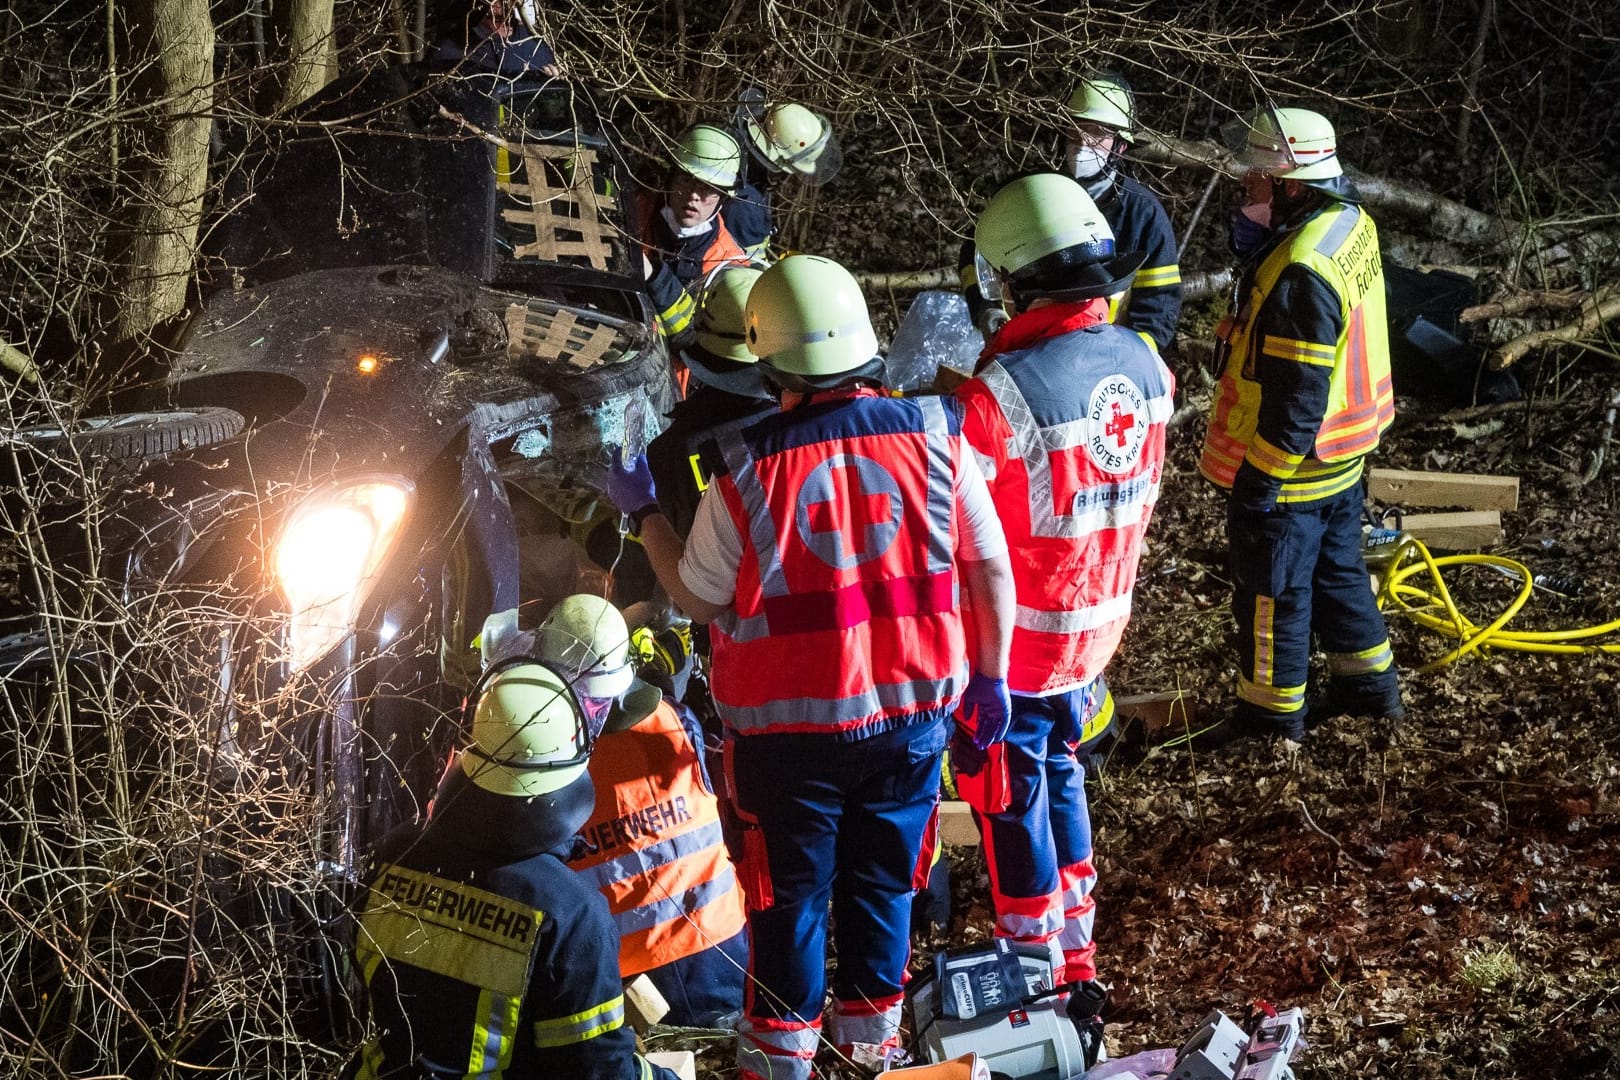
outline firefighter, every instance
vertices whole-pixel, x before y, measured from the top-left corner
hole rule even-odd
[[[1231,244],[1241,261],[1229,313],[1217,329],[1219,378],[1199,466],[1201,474],[1229,492],[1228,533],[1240,670],[1231,734],[1275,734],[1297,740],[1305,734],[1307,675],[1313,629],[1327,656],[1331,687],[1315,709],[1319,717],[1345,712],[1401,719],[1404,713],[1387,633],[1360,554],[1363,462],[1394,417],[1382,271],[1376,227],[1337,157],[1335,131],[1322,115],[1305,109],[1267,107],[1225,129],[1242,169],[1242,201],[1232,218]]]
[[[736,198],[729,200],[723,212],[735,237],[753,257],[766,257],[774,231],[771,201],[772,190],[783,177],[795,176],[816,187],[829,182],[842,166],[842,149],[826,117],[792,102],[768,102],[757,86],[745,90],[733,129],[740,145],[746,149],[744,180]]]
[[[711,1026],[741,1011],[747,956],[742,898],[721,834],[720,810],[702,758],[703,737],[692,716],[634,674],[631,631],[619,611],[600,596],[581,594],[560,601],[534,637],[538,658],[573,676],[575,689],[589,717],[605,725],[588,767],[596,789],[596,808],[581,832],[583,842],[569,865],[603,893],[619,933],[619,971],[626,982],[645,972],[671,1007],[663,1022],[687,1026]]]
[[[1051,948],[1054,968],[1071,981],[1095,981],[1092,836],[1084,787],[1085,757],[1106,732],[1114,708],[1102,674],[1126,627],[1144,534],[1160,489],[1174,380],[1155,350],[1136,334],[1108,322],[1108,297],[1128,287],[1145,254],[1119,251],[1103,216],[1082,187],[1056,172],[1015,179],[992,197],[976,224],[974,239],[1011,318],[992,338],[973,377],[956,391],[964,409],[963,436],[976,451],[1007,535],[1016,583],[1017,603],[1008,680],[1014,710],[1007,741],[986,755],[959,738],[950,747],[959,791],[975,812],[989,869],[998,935]]]
[[[1171,345],[1183,303],[1178,244],[1168,215],[1159,199],[1144,185],[1120,169],[1124,151],[1136,141],[1135,97],[1123,75],[1100,73],[1081,80],[1066,105],[1072,125],[1066,137],[1064,169],[1090,196],[1109,226],[1119,250],[1144,252],[1146,261],[1133,280],[1128,295],[1110,309],[1113,320],[1135,332],[1162,354]],[[963,248],[962,279],[976,323],[982,328],[999,322],[1001,310],[985,302],[975,287],[977,272],[970,240]]]
[[[608,1080],[674,1080],[675,1074],[637,1057],[633,1032],[624,1025],[624,1003],[617,962],[619,942],[603,898],[563,863],[572,839],[591,813],[594,796],[587,765],[593,743],[583,713],[561,674],[519,655],[493,664],[471,694],[470,742],[448,766],[424,824],[403,826],[382,841],[371,873],[357,937],[357,962],[368,988],[373,1033],[361,1052],[358,1077],[564,1076]]]
[[[694,341],[679,354],[690,375],[689,395],[671,411],[669,426],[648,447],[647,456],[661,510],[682,539],[690,533],[699,501],[712,475],[716,433],[777,410],[777,402],[745,340],[744,312],[748,293],[763,272],[758,267],[721,267],[701,294],[694,325]]]
[[[742,151],[734,137],[716,125],[698,123],[682,134],[673,149],[664,191],[641,193],[639,204],[644,276],[661,331],[677,348],[690,340],[690,328],[696,309],[694,291],[715,269],[731,263],[746,264],[749,258],[730,230],[721,211],[728,198],[736,192],[740,183]]]
[[[535,0],[477,0],[470,4],[457,0],[448,0],[438,6],[438,46],[428,59],[437,65],[453,68],[462,74],[493,74],[506,78],[530,77],[556,78],[560,72],[553,50],[539,35],[541,28]]]
[[[941,756],[958,699],[975,745],[988,747],[1005,734],[1007,653],[1013,589],[1003,534],[974,458],[960,437],[955,411],[942,398],[890,398],[881,389],[882,366],[863,297],[851,274],[832,260],[799,254],[768,269],[747,296],[748,343],[782,394],[783,408],[722,438],[720,463],[685,546],[659,511],[645,467],[619,471],[612,479],[614,502],[633,513],[661,582],[685,611],[711,626],[714,700],[727,729],[726,775],[733,808],[744,823],[741,864],[751,943],[751,975],[738,1049],[741,1075],[749,1080],[804,1080],[821,1039],[830,899],[837,956],[829,1037],[837,1047],[897,1045],[912,893],[931,862]]]

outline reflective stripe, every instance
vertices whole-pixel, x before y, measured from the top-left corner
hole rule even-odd
[[[1104,732],[1115,716],[1115,702],[1111,692],[1107,687],[1103,675],[1098,675],[1092,684],[1093,687],[1102,686],[1102,697],[1096,708],[1082,723],[1080,746],[1084,747]]]
[[[715,846],[723,842],[722,828],[718,821],[712,821],[698,827],[661,841],[639,848],[590,868],[580,870],[579,874],[595,888],[600,890],[620,881],[674,862],[681,858]]]
[[[1253,625],[1253,647],[1254,653],[1253,680],[1260,685],[1268,686],[1273,682],[1275,645],[1274,628],[1275,599],[1264,595],[1256,597]]]
[[[1247,450],[1246,461],[1267,475],[1285,480],[1292,476],[1304,460],[1305,455],[1286,452],[1257,434]]]
[[[742,733],[777,725],[822,728],[832,725],[855,723],[890,710],[905,711],[929,705],[945,705],[955,696],[961,672],[939,680],[921,679],[899,684],[880,684],[853,696],[831,700],[808,697],[781,699],[754,706],[724,705],[724,714],[727,725]]]
[[[927,570],[933,574],[950,574],[953,565],[952,536],[952,519],[954,507],[954,463],[949,427],[942,398],[925,396],[916,400],[923,415],[928,472],[926,510],[928,522],[927,533]],[[951,610],[957,607],[954,595],[951,600]]]
[[[1278,687],[1261,684],[1240,676],[1238,688],[1238,699],[1276,713],[1286,714],[1298,711],[1304,707],[1306,686]]]
[[[1065,954],[1085,949],[1092,944],[1096,907],[1092,894],[1098,876],[1090,858],[1059,869],[1060,882],[1064,911],[1065,924],[1058,940]]]
[[[837,1048],[845,1052],[857,1042],[882,1047],[899,1045],[903,996],[878,1002],[836,1002],[828,1023],[828,1036]]]
[[[761,591],[764,596],[786,595],[789,589],[776,541],[778,524],[773,517],[753,459],[738,431],[718,441],[734,487],[742,503],[743,515],[748,524],[750,539],[759,564]]]
[[[1284,338],[1265,334],[1262,343],[1262,353],[1276,358],[1332,368],[1336,361],[1337,345],[1332,343],[1325,344],[1298,339]]]
[[[534,1039],[537,1047],[550,1048],[580,1043],[621,1027],[624,1019],[624,1000],[622,994],[588,1010],[557,1019],[537,1020],[534,1024]]]
[[[1072,634],[1096,629],[1130,615],[1133,593],[1128,591],[1122,595],[1072,611],[1043,611],[1018,604],[1015,615],[1015,626],[1033,632],[1057,634]]]
[[[739,1021],[737,1045],[739,1069],[743,1077],[756,1077],[765,1080],[809,1080],[812,1064],[820,1039],[819,1022],[779,1021],[745,1016]]]
[[[621,937],[642,931],[662,923],[696,913],[714,900],[736,887],[736,879],[732,868],[728,863],[718,875],[687,890],[678,896],[667,896],[625,911],[614,913],[613,918]]]
[[[469,1075],[478,1076],[490,1075],[498,1076],[510,1065],[515,1043],[514,1034],[518,1026],[518,1018],[523,998],[498,994],[485,990],[480,994],[477,1006],[471,1051],[467,1069]]]
[[[671,337],[679,334],[690,326],[696,313],[696,302],[690,294],[683,291],[679,297],[657,315],[659,326],[664,336]]]
[[[1315,246],[1315,251],[1324,257],[1332,258],[1349,238],[1360,221],[1361,209],[1353,203],[1339,203],[1337,215]]]
[[[1180,283],[1182,279],[1178,264],[1171,264],[1163,266],[1145,267],[1137,272],[1132,283],[1134,289],[1144,289],[1161,288]]]
[[[1392,650],[1388,639],[1369,649],[1348,653],[1327,653],[1327,660],[1331,674],[1335,676],[1353,676],[1379,673],[1389,669],[1393,662]]]
[[[1320,500],[1339,493],[1358,484],[1363,470],[1363,459],[1358,458],[1347,469],[1322,479],[1302,482],[1298,475],[1284,482],[1278,496],[1279,503],[1293,504]]]

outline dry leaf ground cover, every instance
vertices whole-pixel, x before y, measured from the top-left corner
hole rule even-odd
[[[1620,759],[1615,657],[1490,653],[1423,676],[1411,669],[1445,652],[1440,638],[1397,617],[1390,620],[1410,712],[1404,724],[1345,718],[1324,723],[1299,749],[1241,741],[1210,755],[1173,747],[1116,753],[1093,794],[1102,863],[1098,931],[1104,975],[1111,982],[1115,1052],[1175,1042],[1212,1006],[1238,1013],[1255,998],[1306,1008],[1312,1049],[1301,1064],[1304,1075],[1597,1077],[1620,1075],[1620,832],[1615,815]],[[1546,630],[1605,622],[1616,615],[1615,482],[1607,472],[1582,489],[1577,482],[1596,440],[1607,385],[1591,375],[1532,405],[1445,415],[1410,400],[1376,462],[1395,467],[1520,474],[1522,508],[1505,516],[1504,553],[1583,584],[1579,597],[1561,600],[1539,591],[1514,625]],[[1194,422],[1173,433],[1171,465],[1137,595],[1135,618],[1112,674],[1117,693],[1191,688],[1206,724],[1224,715],[1231,669],[1220,499],[1194,472],[1202,425]],[[1482,624],[1511,598],[1511,582],[1487,569],[1453,575],[1458,602]]]

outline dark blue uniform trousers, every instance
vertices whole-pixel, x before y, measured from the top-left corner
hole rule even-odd
[[[1398,699],[1398,686],[1385,622],[1377,607],[1361,551],[1361,491],[1359,485],[1324,499],[1306,503],[1280,503],[1271,511],[1246,510],[1234,500],[1228,510],[1229,553],[1240,663],[1238,719],[1297,737],[1303,733],[1312,631],[1327,656],[1331,675],[1350,698],[1373,703]]]
[[[742,878],[747,895],[751,972],[740,1049],[744,1075],[804,1076],[825,1003],[827,927],[830,901],[836,945],[832,1042],[897,1042],[900,1004],[909,949],[910,912],[925,836],[935,819],[946,724],[942,716],[850,742],[831,735],[761,735],[732,738],[728,744],[730,781],[741,821],[758,830],[752,843],[744,832]],[[767,1069],[752,1053],[772,1058]]]

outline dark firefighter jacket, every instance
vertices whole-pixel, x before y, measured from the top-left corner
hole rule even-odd
[[[1112,182],[1096,203],[1115,236],[1115,247],[1118,252],[1145,251],[1147,258],[1135,276],[1126,298],[1111,309],[1111,321],[1136,332],[1161,355],[1172,341],[1182,307],[1182,289],[1177,242],[1167,213],[1156,196],[1136,179],[1116,172]],[[962,247],[959,268],[964,293],[976,323],[983,326],[981,313],[992,303],[980,294],[971,237]]]
[[[492,795],[471,784],[455,769],[426,827],[410,825],[391,833],[378,848],[358,935],[356,955],[368,988],[376,1035],[362,1050],[358,1077],[567,1077],[582,1080],[674,1080],[674,1073],[652,1067],[636,1055],[633,1031],[625,1027],[618,938],[601,895],[561,861],[575,830],[590,813],[594,791],[588,774],[552,796],[526,800]]]
[[[708,487],[717,450],[715,442],[717,434],[779,407],[774,400],[741,396],[711,387],[696,385],[686,400],[678,403],[670,413],[671,424],[648,446],[648,463],[653,475],[660,508],[680,537],[685,538],[690,532],[701,497]]]

